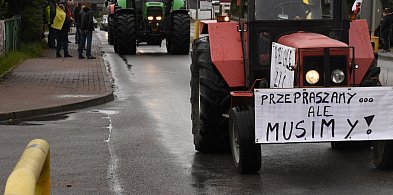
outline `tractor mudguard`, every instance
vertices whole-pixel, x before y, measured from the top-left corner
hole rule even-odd
[[[201,21],[201,25],[200,32],[208,32],[209,37],[211,56],[212,61],[215,66],[230,88],[237,87],[241,87],[245,85],[244,72],[243,58],[242,53],[242,46],[239,33],[237,29],[237,23],[233,22],[225,22],[205,21]],[[246,45],[249,43],[245,43]]]
[[[117,15],[124,14],[134,14],[135,16],[136,13],[134,9],[130,8],[127,8],[123,9],[117,9],[116,12]]]
[[[371,66],[374,59],[373,49],[370,40],[368,25],[366,20],[354,20],[350,22],[349,40],[349,44],[350,46],[354,46],[355,50],[355,63],[359,65],[359,67],[355,72],[355,82],[356,84],[360,84],[369,69],[370,65]]]
[[[173,0],[172,3],[171,9],[174,10],[178,10],[185,9],[185,1],[181,0]]]

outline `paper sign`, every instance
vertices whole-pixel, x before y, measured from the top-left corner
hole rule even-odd
[[[356,87],[354,88],[305,88],[283,89],[255,89],[255,133],[256,143],[283,143],[306,142],[340,141],[369,140],[382,140],[393,139],[393,87]]]
[[[296,49],[294,48],[289,47],[273,42],[272,44],[271,67],[270,89],[271,88],[293,88],[294,82],[294,74],[293,67],[295,64],[295,57]]]

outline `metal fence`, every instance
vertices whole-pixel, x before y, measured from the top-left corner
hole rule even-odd
[[[21,17],[20,15],[16,15],[10,19],[8,19],[0,21],[0,54],[4,53],[5,52],[12,51],[20,49],[20,31]]]

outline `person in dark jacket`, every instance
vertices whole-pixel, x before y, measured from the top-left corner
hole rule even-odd
[[[51,48],[56,48],[56,43],[55,38],[56,40],[56,33],[54,28],[50,26],[53,24],[53,21],[56,14],[56,1],[54,0],[48,0],[49,5],[46,7],[47,21],[49,31],[48,36],[48,47]]]
[[[68,16],[66,16],[64,23],[61,30],[56,30],[57,45],[56,46],[56,57],[62,57],[60,53],[61,48],[63,47],[64,53],[64,57],[73,57],[69,54],[68,47],[68,33],[70,29],[70,27],[72,23],[72,19]],[[64,11],[66,11],[65,5],[61,4],[58,6]]]
[[[85,6],[82,10],[80,14],[80,23],[81,39],[78,46],[79,59],[84,59],[83,52],[83,48],[86,43],[86,55],[87,59],[94,59],[96,58],[91,55],[92,35],[92,34],[94,30],[93,13],[91,9],[91,2],[88,0],[84,2]]]
[[[383,12],[383,17],[381,25],[381,36],[383,40],[383,52],[389,52],[390,50],[390,37],[391,29],[393,22],[393,15],[390,10],[389,8],[385,8]]]
[[[80,34],[80,14],[82,7],[82,3],[78,3],[76,7],[74,9],[73,16],[75,20],[76,33],[75,34],[75,43],[78,44],[79,44]]]

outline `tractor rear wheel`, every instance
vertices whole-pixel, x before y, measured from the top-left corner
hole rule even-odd
[[[393,141],[375,141],[373,147],[373,162],[375,167],[381,170],[393,169]]]
[[[115,47],[117,47],[118,53],[121,55],[135,55],[136,53],[136,38],[137,34],[136,29],[136,18],[134,14],[122,14],[117,17],[116,23],[117,23],[115,43]]]
[[[230,97],[229,88],[215,67],[211,60],[210,53],[210,48],[208,38],[204,37],[199,39],[194,42],[193,47],[191,70],[191,103],[192,111],[191,115],[192,121],[192,130],[194,137],[194,143],[196,151],[207,152],[217,152],[228,151],[229,147],[228,128],[228,119],[222,115],[228,112],[230,104]]]
[[[167,41],[167,51],[170,53],[178,55],[188,55],[190,48],[190,18],[188,14],[178,13],[173,15],[171,22],[171,37],[165,41]]]
[[[244,106],[242,107],[238,107],[232,108],[229,114],[229,133],[232,156],[236,167],[240,173],[254,173],[260,170],[261,166],[261,146],[255,143],[254,120],[254,114],[252,110]]]
[[[108,17],[108,25],[107,29],[108,35],[108,41],[109,45],[113,45],[114,43],[114,27],[115,27],[114,23],[114,19],[112,17]]]

